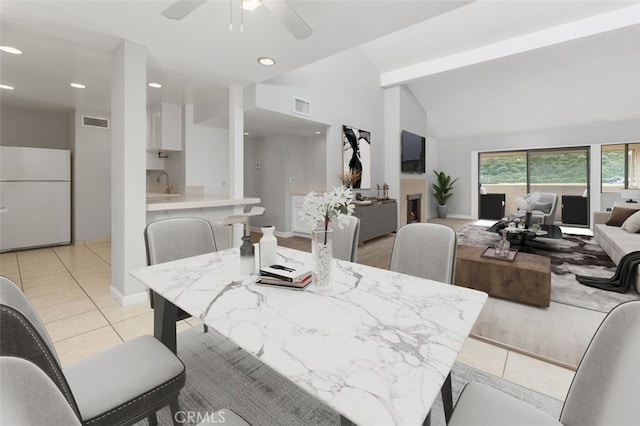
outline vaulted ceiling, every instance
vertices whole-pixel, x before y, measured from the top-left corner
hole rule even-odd
[[[57,108],[109,109],[110,52],[125,38],[147,47],[150,79],[163,82],[162,90],[148,90],[150,100],[199,104],[221,95],[229,84],[247,84],[264,81],[282,73],[352,48],[362,49],[389,85],[406,84],[426,110],[431,135],[441,138],[590,124],[595,122],[640,119],[640,12],[637,1],[522,1],[340,0],[288,0],[295,11],[314,30],[310,37],[298,41],[265,6],[243,14],[244,32],[240,32],[240,0],[209,0],[182,20],[168,20],[160,14],[172,1],[119,1],[1,0],[0,5],[0,44],[22,48],[24,55],[0,54],[0,83],[13,85],[16,90],[0,93],[2,103]],[[623,10],[622,18],[608,19],[625,22],[607,27],[588,25],[592,30],[563,38],[573,24]],[[534,35],[553,33],[555,28],[555,42],[526,45]],[[263,67],[255,60],[260,56],[271,56],[277,61],[274,67]],[[505,54],[486,55],[510,44],[527,48],[504,50]],[[78,92],[67,85],[73,81],[83,82],[88,88]]]

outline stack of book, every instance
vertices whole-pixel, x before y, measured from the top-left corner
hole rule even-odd
[[[311,283],[311,270],[303,267],[294,267],[287,265],[276,264],[262,268],[260,271],[260,279],[256,282],[259,284],[286,287],[296,289],[303,289]]]

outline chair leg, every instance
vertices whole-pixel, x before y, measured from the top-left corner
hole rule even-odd
[[[208,331],[208,325],[204,324],[203,325],[204,333],[207,333]]]
[[[182,424],[178,419],[177,413],[181,410],[180,409],[179,403],[177,398],[173,400],[169,403],[170,413],[171,411],[171,413],[174,426],[178,426]]]
[[[150,426],[157,426],[158,424],[156,413],[155,412],[151,414],[147,417],[147,418],[149,425]]]
[[[448,425],[450,419],[453,412],[452,391],[452,382],[451,373],[449,373],[441,389],[441,393],[444,411],[445,417],[445,421]]]

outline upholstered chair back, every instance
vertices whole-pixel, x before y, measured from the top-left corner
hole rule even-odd
[[[208,221],[200,218],[188,217],[182,218],[172,218],[155,221],[147,225],[145,232],[148,265],[152,265],[217,251],[213,229]]]
[[[8,278],[0,276],[0,356],[18,357],[31,362],[41,369],[59,389],[73,411],[79,416],[78,408],[68,383],[63,373],[53,344],[40,318],[19,287]]]
[[[331,222],[329,226],[333,231],[333,257],[337,259],[353,262],[357,262],[357,257],[358,243],[360,231],[360,219],[354,216],[347,216],[344,221],[341,228],[339,224]]]
[[[429,223],[412,223],[401,227],[397,232],[392,251],[390,266],[390,270],[446,283],[453,283],[456,262],[457,238],[456,232],[450,227],[445,225]]]
[[[638,405],[638,387],[640,383],[640,301],[632,301],[620,305],[612,310],[600,326],[585,353],[576,373],[566,399],[560,419],[561,423],[566,426],[591,425],[613,425],[638,424],[640,417],[640,409]]]
[[[42,425],[40,424],[79,426],[81,422],[56,384],[35,364],[22,358],[3,356],[0,359],[0,396],[0,424],[7,425]]]

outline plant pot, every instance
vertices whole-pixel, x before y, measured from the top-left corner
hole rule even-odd
[[[440,218],[446,218],[448,213],[448,206],[446,205],[437,205],[437,217]]]

